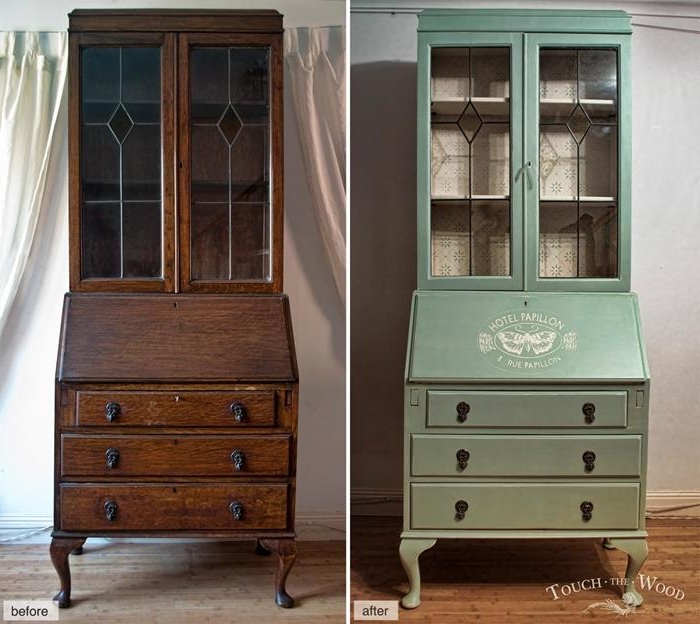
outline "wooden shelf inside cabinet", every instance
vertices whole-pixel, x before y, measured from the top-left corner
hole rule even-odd
[[[450,196],[446,195],[442,196],[436,196],[431,196],[431,201],[436,202],[463,201],[473,200],[474,201],[501,201],[510,199],[508,195],[476,195]]]
[[[607,203],[614,202],[615,198],[611,196],[578,196],[580,197],[572,196],[540,196],[540,202],[563,202],[570,203],[578,201],[582,203]]]
[[[431,114],[438,116],[460,116],[470,101],[481,116],[495,116],[502,117],[507,121],[509,113],[510,102],[508,97],[476,97],[468,98],[455,97],[451,98],[442,98],[438,100],[435,99],[431,101]]]

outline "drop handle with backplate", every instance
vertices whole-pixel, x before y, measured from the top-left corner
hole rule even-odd
[[[595,466],[594,464],[596,457],[595,452],[588,450],[582,455],[582,459],[585,465],[585,472],[592,472]]]
[[[245,407],[241,402],[235,402],[230,405],[230,412],[234,417],[237,423],[240,423],[245,420],[246,416],[246,412]]]
[[[587,402],[582,407],[582,411],[585,417],[585,422],[588,424],[592,424],[595,419],[595,414],[596,408],[593,403]]]
[[[121,406],[117,402],[109,401],[105,406],[105,414],[107,421],[112,422],[121,414]]]
[[[106,520],[110,522],[114,521],[116,518],[118,507],[117,503],[113,500],[110,499],[105,502],[103,506],[104,511]]]
[[[468,509],[468,503],[463,500],[459,500],[455,503],[456,519],[459,520],[464,520],[465,514]]]
[[[242,504],[238,501],[234,501],[230,503],[229,509],[236,521],[243,521],[244,508]]]
[[[594,507],[593,503],[589,501],[585,501],[581,503],[580,508],[582,515],[583,520],[587,522],[591,520],[592,516],[592,511]]]
[[[456,452],[456,457],[460,470],[464,470],[467,466],[470,454],[466,449],[461,449]]]
[[[113,469],[117,467],[120,455],[119,451],[115,448],[109,448],[105,453],[108,468]]]
[[[231,453],[230,458],[235,467],[236,471],[240,471],[244,470],[245,456],[242,450],[235,450]]]
[[[470,410],[470,405],[464,401],[458,403],[456,407],[457,417],[458,421],[464,423],[467,419],[467,415]]]

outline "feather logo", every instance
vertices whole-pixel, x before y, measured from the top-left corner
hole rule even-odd
[[[614,614],[616,618],[622,616],[626,616],[630,614],[635,614],[636,610],[636,606],[622,606],[610,599],[608,599],[603,602],[595,602],[590,604],[587,608],[583,610],[583,613],[587,612],[590,610],[599,608],[604,611]]]

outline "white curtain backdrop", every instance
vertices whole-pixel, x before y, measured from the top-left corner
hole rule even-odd
[[[284,32],[284,55],[290,79],[305,168],[315,207],[322,239],[339,295],[345,302],[345,195],[345,27],[325,27],[321,28],[289,28]]]
[[[58,117],[65,84],[67,61],[67,33],[0,32],[0,335],[20,284],[32,244],[43,198],[52,140],[58,123],[65,123],[65,115]]]

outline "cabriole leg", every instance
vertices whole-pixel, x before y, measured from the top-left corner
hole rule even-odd
[[[403,538],[401,542],[399,551],[401,562],[409,580],[409,591],[403,598],[401,603],[404,608],[411,609],[417,607],[420,603],[420,582],[419,557],[421,553],[435,545],[437,539],[427,539]]]
[[[638,606],[642,604],[643,598],[640,593],[636,591],[634,583],[637,575],[647,557],[648,552],[647,541],[643,538],[608,538],[608,544],[628,554],[628,561],[625,574],[627,584],[622,596],[623,602],[630,606]]]
[[[71,579],[69,563],[69,555],[73,551],[81,549],[86,538],[53,538],[50,547],[50,552],[51,560],[59,577],[60,583],[60,592],[54,596],[53,600],[58,602],[58,606],[61,608],[69,607],[71,602]]]
[[[611,543],[609,538],[604,538],[602,543],[602,547],[608,550],[614,550],[615,548]]]
[[[282,539],[260,539],[259,542],[262,547],[277,554],[279,559],[275,583],[275,601],[278,606],[284,608],[290,608],[294,606],[294,600],[286,591],[285,586],[287,577],[295,561],[297,553],[296,540],[289,538]]]

